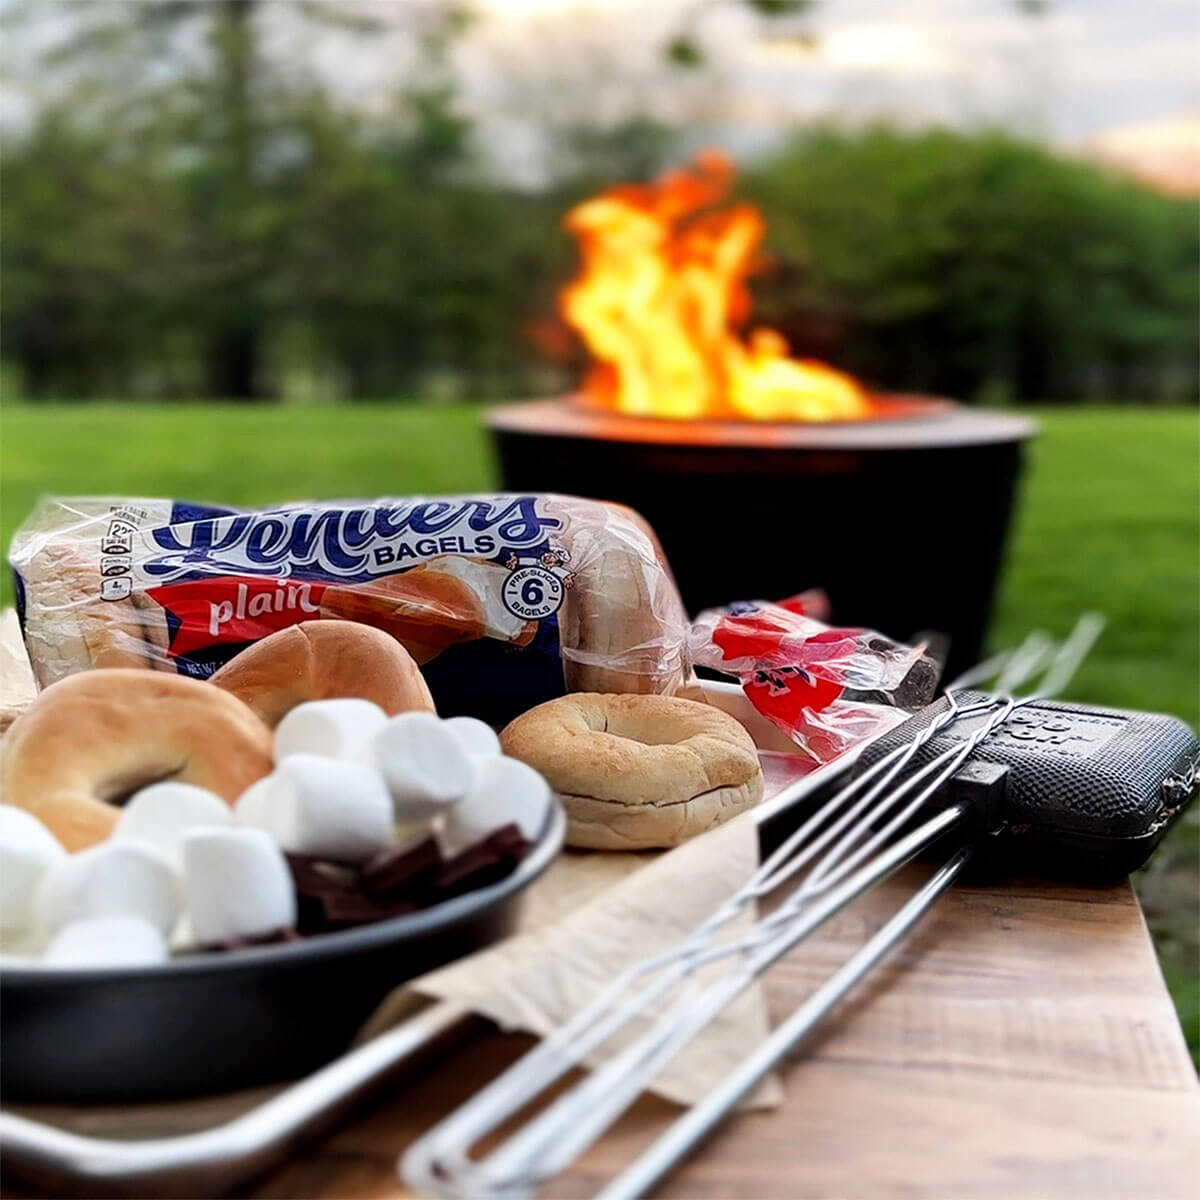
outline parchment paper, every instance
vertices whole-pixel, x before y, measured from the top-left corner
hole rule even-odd
[[[675,945],[752,874],[758,863],[758,840],[752,812],[662,854],[567,851],[531,889],[520,934],[407,985],[421,995],[455,1001],[495,1021],[501,1028],[547,1036],[592,999],[624,967]],[[718,1017],[654,1082],[652,1091],[676,1103],[690,1104],[710,1090],[768,1031],[765,999],[755,984]],[[663,1010],[656,1007],[648,1017],[631,1023],[626,1034],[603,1047],[600,1058],[644,1031]],[[773,1106],[782,1098],[778,1083],[769,1081],[748,1101],[751,1107]],[[755,918],[752,908],[728,927],[731,932],[742,930]]]

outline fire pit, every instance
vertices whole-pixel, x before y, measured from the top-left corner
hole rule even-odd
[[[564,319],[579,333],[593,360],[580,396],[501,407],[489,415],[506,488],[571,492],[624,502],[642,512],[657,530],[690,610],[740,599],[776,599],[816,585],[830,593],[837,623],[867,625],[899,637],[932,629],[951,635],[950,673],[977,661],[982,649],[1031,421],[1009,415],[969,411],[944,398],[872,394],[848,376],[822,363],[791,358],[779,333],[758,327],[741,336],[752,307],[745,280],[756,265],[765,226],[755,207],[723,203],[733,175],[728,159],[709,153],[693,168],[650,184],[616,186],[570,210],[564,225],[579,241],[584,266],[560,297]]]
[[[597,412],[563,399],[510,405],[489,414],[506,489],[557,490],[617,500],[643,512],[660,536],[690,611],[741,598],[779,598],[813,585],[828,590],[837,622],[868,626],[902,638],[926,629],[951,635],[950,672],[976,662],[981,652],[1009,526],[1024,443],[1035,431],[1031,421],[1007,415],[973,412],[945,401],[911,397],[881,397],[876,420],[841,423],[675,422]]]

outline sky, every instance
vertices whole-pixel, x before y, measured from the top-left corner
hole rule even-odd
[[[857,122],[884,116],[903,124],[1002,125],[1066,148],[1196,177],[1200,180],[1200,0],[1047,0],[1047,13],[1035,18],[1020,15],[1015,0],[821,0],[812,16],[768,21],[737,0],[474,0],[476,19],[451,52],[464,107],[474,119],[496,168],[515,181],[536,185],[545,172],[546,144],[540,129],[584,115],[612,122],[639,109],[685,125],[702,141],[721,143],[744,157],[766,150],[800,122],[813,119]],[[381,107],[420,60],[414,33],[437,0],[338,0],[382,18],[386,32],[366,39],[298,23],[284,4],[271,7],[264,25],[267,47],[277,61],[302,63],[358,104]],[[706,68],[698,72],[664,70],[662,47],[686,20],[705,54]],[[12,82],[0,96],[0,121],[19,121],[30,106]],[[40,38],[52,40],[72,21],[44,1]],[[18,50],[10,43],[4,56],[11,63]]]
[[[1042,125],[1043,131],[1063,142],[1078,142],[1114,126],[1161,118],[1200,108],[1200,6],[1192,0],[1052,0],[1048,15],[1035,19],[1021,16],[1012,0],[823,0],[813,17],[773,22],[756,18],[739,4],[710,4],[696,31],[719,67],[729,72],[743,120],[768,126],[815,113],[897,109],[934,119],[1016,119]],[[497,67],[509,59],[528,69],[536,59],[536,43],[610,42],[624,54],[669,13],[696,7],[691,0],[605,0],[586,4],[557,0],[483,0],[485,19],[472,39],[491,47]],[[817,45],[808,51],[775,38],[792,30],[817,33]]]
[[[816,118],[853,122],[883,116],[908,124],[1001,124],[1065,147],[1135,157],[1141,152],[1169,159],[1190,154],[1200,179],[1200,4],[1194,0],[1050,0],[1046,16],[1022,16],[1013,0],[820,0],[814,15],[768,21],[732,0],[476,0],[477,21],[455,50],[466,104],[514,173],[538,175],[536,124],[582,107],[614,118],[638,103],[695,128],[747,155],[766,148],[801,121]],[[324,38],[315,56],[323,71],[366,98],[386,85],[403,53],[398,46],[341,46]],[[709,68],[694,78],[678,70],[665,82],[660,48],[688,12],[701,14],[691,24]],[[812,33],[816,41],[808,48],[795,35]]]

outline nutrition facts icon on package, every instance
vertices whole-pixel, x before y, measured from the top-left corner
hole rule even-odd
[[[132,553],[132,541],[135,530],[133,525],[123,520],[115,519],[109,523],[107,531],[100,537],[100,552],[105,555],[128,555]]]
[[[125,599],[131,595],[132,587],[132,581],[128,575],[103,578],[101,582],[101,596],[104,601],[117,601]]]
[[[127,574],[131,571],[132,561],[130,557],[102,557],[100,561],[101,576],[110,577]]]

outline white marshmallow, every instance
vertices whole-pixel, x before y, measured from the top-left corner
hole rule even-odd
[[[372,762],[381,771],[394,803],[396,820],[404,823],[434,816],[467,795],[474,785],[478,774],[475,759],[466,750],[461,739],[432,713],[410,712],[393,717],[375,736],[364,752],[364,761]]]
[[[61,928],[49,944],[42,959],[44,964],[65,967],[107,967],[148,965],[166,961],[168,957],[166,942],[158,928],[139,917],[123,915],[106,915],[72,921]]]
[[[277,831],[271,826],[272,800],[274,793],[274,782],[272,776],[268,775],[251,784],[239,797],[234,806],[234,817],[237,824],[264,829],[278,840]]]
[[[380,707],[369,701],[356,697],[302,703],[290,710],[276,728],[274,738],[274,753],[277,764],[291,754],[306,753],[342,758],[354,758],[361,749],[387,722],[387,715]]]
[[[121,811],[112,836],[118,839],[129,839],[152,845],[166,855],[178,870],[182,870],[182,844],[185,831],[196,827],[233,825],[233,811],[218,795],[206,789],[179,782],[161,782],[142,789],[133,795]]]
[[[281,850],[264,830],[247,828],[206,828],[191,831],[184,836],[185,890],[188,922],[193,940],[202,945],[272,933],[297,923],[296,896],[292,878]]]
[[[190,950],[196,947],[196,940],[192,931],[189,915],[185,909],[176,923],[167,940],[168,948],[172,954]],[[185,902],[186,900],[186,881],[185,883]]]
[[[393,811],[390,797],[380,773],[367,765],[304,753],[290,754],[269,777],[269,786],[239,802],[239,815],[269,832],[287,852],[312,855],[359,864],[393,843]]]
[[[53,932],[72,922],[96,916],[121,915],[141,917],[165,934],[172,928],[180,909],[180,896],[176,873],[169,859],[160,851],[142,842],[111,839],[63,859],[46,871],[35,894],[34,916],[48,931]]]
[[[480,761],[480,779],[469,795],[447,812],[442,837],[448,849],[454,852],[480,840],[507,823],[516,823],[524,837],[532,841],[541,835],[551,803],[551,791],[543,776],[522,761],[507,757],[496,757]]]
[[[67,858],[66,850],[42,823],[24,809],[9,805],[0,805],[0,934],[19,934],[29,927],[33,919],[33,895],[42,876],[51,866]]]
[[[25,963],[40,958],[48,941],[45,931],[33,923],[18,932],[0,933],[0,970],[6,960],[15,960]]]
[[[501,755],[502,751],[499,739],[492,727],[479,719],[467,716],[459,716],[443,720],[443,725],[456,735],[469,754],[478,757],[489,757]]]

